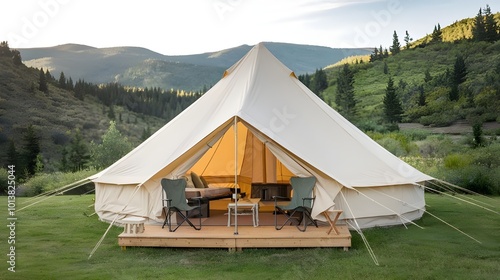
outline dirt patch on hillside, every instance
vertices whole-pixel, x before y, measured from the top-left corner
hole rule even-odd
[[[433,133],[442,134],[463,135],[472,133],[472,125],[466,121],[458,121],[453,124],[449,126],[445,127],[435,127],[425,126],[421,124],[417,123],[405,123],[399,124],[400,130],[407,130],[418,129],[425,130],[429,131]],[[483,131],[496,130],[500,129],[500,123],[496,122],[487,122],[483,124]]]

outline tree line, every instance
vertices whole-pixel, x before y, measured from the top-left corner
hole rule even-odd
[[[128,87],[116,83],[96,84],[80,79],[74,83],[71,77],[67,78],[63,72],[61,72],[58,80],[53,77],[48,69],[44,71],[42,67],[39,76],[39,85],[38,89],[43,92],[48,93],[48,84],[70,91],[74,94],[74,96],[82,101],[89,97],[93,97],[100,101],[104,106],[108,107],[110,119],[115,119],[116,117],[113,111],[113,106],[122,106],[129,111],[137,113],[161,118],[169,121],[191,104],[207,91],[207,87],[195,92],[189,92],[174,89],[166,90],[157,87],[147,88]]]

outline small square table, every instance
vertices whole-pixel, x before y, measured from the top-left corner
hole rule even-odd
[[[237,202],[238,213],[235,213],[236,203],[236,202],[230,202],[228,205],[228,222],[227,227],[231,226],[231,220],[232,215],[236,214],[239,215],[252,215],[253,226],[256,227],[259,225],[259,218],[258,214],[259,210],[259,206],[260,198],[249,198],[251,199],[244,198],[246,199],[241,199],[237,201]]]

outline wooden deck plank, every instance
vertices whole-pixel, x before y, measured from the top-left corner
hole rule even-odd
[[[281,230],[277,230],[272,226],[261,226],[257,227],[249,226],[238,226],[238,234],[234,234],[234,227],[220,226],[204,226],[199,231],[187,226],[182,226],[175,232],[169,232],[167,228],[162,229],[160,225],[146,225],[143,233],[135,234],[131,234],[123,233],[118,236],[118,244],[123,247],[135,246],[144,247],[181,247],[204,248],[226,248],[230,249],[253,248],[275,248],[298,247],[343,247],[345,250],[351,246],[351,234],[346,226],[337,226],[340,232],[338,235],[333,233],[327,234],[329,227],[321,226],[317,228],[312,226],[307,228],[307,232],[301,232],[293,226],[286,226]]]

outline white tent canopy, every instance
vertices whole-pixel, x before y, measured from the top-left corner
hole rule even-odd
[[[161,215],[161,178],[181,178],[227,133],[234,127],[236,122],[247,129],[283,166],[296,176],[315,176],[317,180],[313,216],[320,218],[320,213],[333,207],[344,210],[343,219],[357,218],[362,227],[399,224],[402,216],[410,220],[421,218],[425,205],[423,190],[417,183],[434,179],[410,166],[384,149],[321,100],[298,80],[295,74],[274,57],[262,43],[255,46],[240,60],[225,72],[223,78],[198,100],[135,149],[118,161],[92,178],[96,186],[96,211],[102,220],[111,220],[117,215],[133,215],[158,220]],[[219,168],[220,176],[235,176],[235,168]],[[242,165],[234,160],[225,162],[224,166]]]

